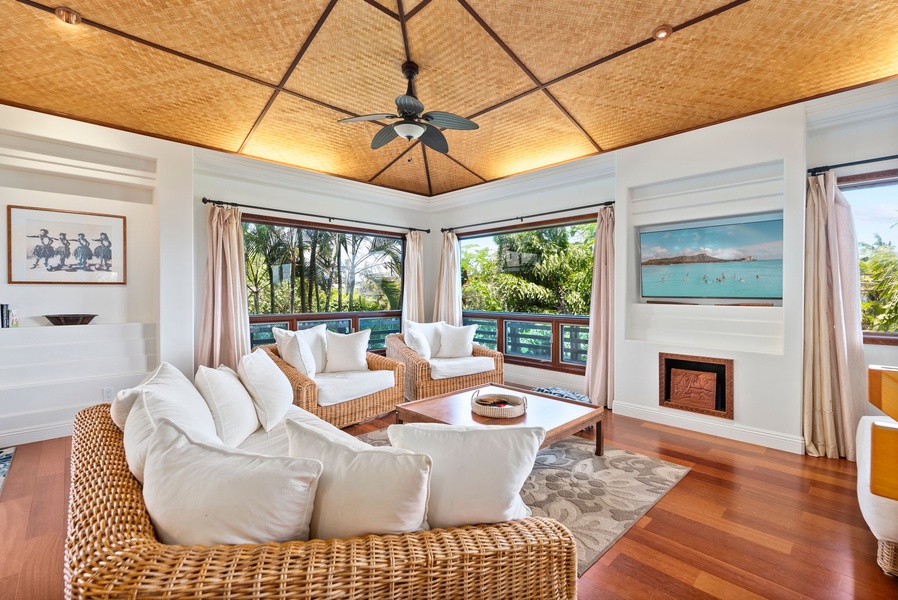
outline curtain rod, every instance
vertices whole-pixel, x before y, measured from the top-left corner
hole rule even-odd
[[[258,206],[239,203],[215,200],[204,197],[202,199],[202,204],[213,204],[219,206],[223,206],[238,207],[269,211],[315,218],[325,219],[329,222],[336,220],[374,226],[408,230],[409,231],[421,231],[429,234],[432,230],[410,227],[393,225],[367,221],[340,217],[331,217],[317,214]]]
[[[441,228],[441,232],[450,232],[459,229],[488,225],[509,221],[520,220],[521,222],[525,219],[550,215],[590,208],[613,205],[615,201],[607,201],[605,202],[558,210],[532,214],[523,216],[506,218],[448,228]]]
[[[815,176],[829,170],[842,167],[858,165],[870,163],[887,161],[889,160],[898,159],[898,155],[890,155],[892,156],[887,156],[850,162],[812,168],[808,170],[808,175]]]

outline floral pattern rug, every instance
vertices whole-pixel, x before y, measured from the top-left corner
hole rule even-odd
[[[564,524],[572,533],[577,543],[578,559],[578,575],[582,575],[618,539],[688,472],[689,468],[606,445],[604,456],[594,456],[595,442],[576,437],[571,437],[542,450],[537,455],[536,463],[521,492],[522,497],[535,516],[550,517]],[[385,429],[358,436],[362,440],[375,445],[388,445]]]
[[[15,452],[15,447],[6,448],[0,449],[0,494],[1,492]]]

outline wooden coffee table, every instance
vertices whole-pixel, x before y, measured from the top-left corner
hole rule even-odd
[[[543,427],[547,433],[542,447],[549,446],[587,427],[594,425],[596,429],[596,455],[603,456],[603,435],[602,424],[603,408],[557,397],[502,385],[486,384],[428,398],[397,405],[399,423],[439,423],[455,425],[514,425]],[[474,391],[479,389],[481,395],[493,393],[510,393],[527,396],[527,412],[520,417],[505,419],[483,417],[472,412],[471,399]]]

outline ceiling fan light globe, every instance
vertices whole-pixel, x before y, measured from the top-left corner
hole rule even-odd
[[[392,125],[398,135],[407,139],[408,140],[416,139],[424,133],[426,127],[414,122],[406,122],[408,121],[399,123]]]

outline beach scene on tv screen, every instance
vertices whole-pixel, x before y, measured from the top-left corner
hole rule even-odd
[[[640,232],[640,253],[642,296],[648,298],[782,299],[783,286],[783,224],[782,217],[764,220],[672,229],[651,228],[655,230]]]

